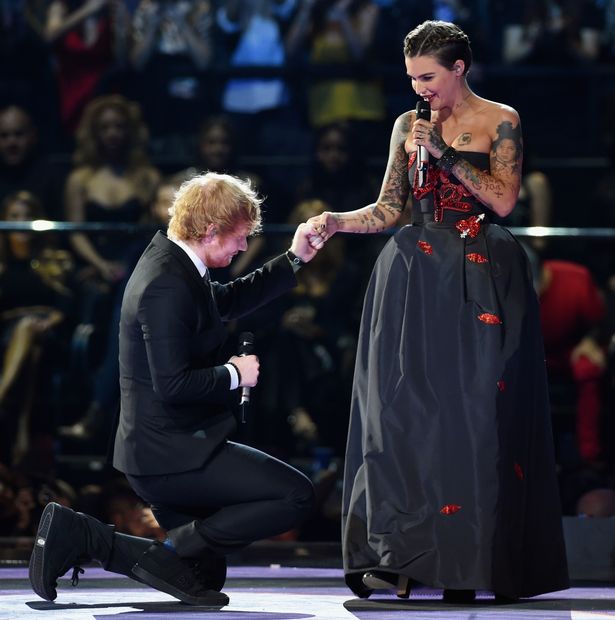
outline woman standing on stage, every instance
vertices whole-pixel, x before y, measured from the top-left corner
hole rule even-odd
[[[505,217],[516,203],[521,178],[522,140],[519,116],[511,107],[481,98],[466,83],[472,59],[468,36],[452,23],[428,20],[411,31],[404,40],[405,65],[415,93],[431,106],[431,120],[417,120],[414,110],[403,114],[396,121],[391,138],[388,164],[378,202],[353,212],[325,213],[312,219],[315,247],[337,232],[376,233],[395,225],[407,203],[413,220],[394,235],[379,256],[366,293],[356,361],[344,481],[343,517],[343,548],[346,582],[358,596],[368,597],[373,589],[392,588],[407,597],[412,580],[444,590],[445,601],[473,601],[476,589],[489,590],[506,600],[567,588],[568,580],[555,472],[545,369],[537,303],[525,254],[509,231],[489,221],[492,213]],[[430,153],[429,170],[420,187],[417,167],[418,146]]]

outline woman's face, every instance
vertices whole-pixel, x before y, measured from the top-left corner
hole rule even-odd
[[[32,210],[28,204],[19,200],[15,200],[6,207],[4,215],[4,220],[8,222],[16,222],[31,221],[33,218],[33,214]],[[26,232],[15,231],[9,233],[9,238],[12,242],[27,241],[32,237],[32,233]]]
[[[5,211],[5,221],[30,221],[32,218],[32,212],[29,206],[25,203],[19,200],[15,200],[8,205]]]
[[[201,158],[207,169],[214,171],[221,172],[227,169],[231,158],[232,150],[232,145],[230,137],[227,131],[221,125],[213,125],[202,135],[199,145]]]
[[[335,173],[341,170],[348,164],[349,158],[348,145],[345,137],[342,132],[335,129],[331,129],[322,135],[316,149],[316,155],[318,160],[324,169],[330,173]]]
[[[115,108],[106,108],[100,114],[95,125],[95,129],[97,141],[103,151],[109,154],[113,154],[123,150],[127,144],[128,134],[128,121],[124,114],[119,110]]]
[[[445,68],[437,61],[435,56],[425,56],[406,57],[405,62],[407,73],[412,82],[412,87],[416,94],[424,100],[428,101],[432,110],[440,110],[453,105],[455,90],[459,84],[455,71]]]

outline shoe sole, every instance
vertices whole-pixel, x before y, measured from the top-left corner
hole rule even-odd
[[[166,593],[189,605],[198,606],[214,607],[219,608],[226,606],[229,602],[229,597],[221,593],[216,593],[219,595],[214,599],[211,597],[204,597],[192,596],[176,588],[137,565],[132,568],[133,574],[140,578],[143,582],[158,590]]]
[[[37,595],[48,601],[54,601],[57,596],[57,591],[53,586],[51,590],[46,589],[46,581],[44,573],[45,559],[45,551],[48,544],[48,537],[55,510],[59,505],[51,503],[44,508],[34,542],[34,546],[29,563],[29,578],[32,588]]]

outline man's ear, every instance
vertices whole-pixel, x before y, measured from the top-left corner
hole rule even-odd
[[[207,227],[207,228],[204,235],[203,235],[202,239],[205,243],[209,243],[213,241],[217,233],[217,229],[215,225],[216,224],[210,223]]]

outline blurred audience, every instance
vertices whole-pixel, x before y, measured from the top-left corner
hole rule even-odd
[[[100,504],[102,509],[101,519],[105,522],[113,524],[119,532],[136,536],[154,539],[162,541],[166,538],[166,533],[158,524],[151,510],[134,492],[125,478],[116,478],[111,480],[101,488]]]
[[[197,135],[197,150],[195,164],[180,173],[189,178],[206,171],[231,174],[250,181],[259,191],[263,191],[261,176],[255,172],[242,169],[238,163],[238,151],[237,130],[231,118],[226,115],[221,114],[206,117],[199,127]]]
[[[140,0],[133,18],[133,38],[130,57],[136,78],[127,92],[142,105],[146,122],[156,138],[166,135],[189,131],[208,108],[213,105],[215,94],[212,90],[212,83],[205,73],[212,61],[213,49],[212,33],[213,17],[213,6],[211,0]]]
[[[52,46],[54,57],[60,101],[60,113],[63,126],[70,132],[74,131],[78,124],[85,105],[98,94],[110,88],[111,73],[119,68],[125,68],[127,61],[129,29],[129,17],[124,0],[50,0],[43,33],[46,41]]]
[[[31,448],[44,448],[47,452],[40,457],[52,462],[51,443],[54,431],[52,403],[52,375],[63,355],[62,335],[59,329],[74,299],[68,281],[73,265],[71,257],[64,251],[55,249],[46,235],[29,232],[5,232],[0,240],[0,320],[2,351],[2,373],[0,379],[0,461],[12,465],[22,461]],[[19,192],[4,199],[0,215],[1,219],[8,222],[24,222],[44,217],[40,204],[34,196],[26,192]]]
[[[576,401],[576,439],[578,454],[585,465],[599,467],[603,466],[605,455],[602,437],[603,415],[603,395],[606,361],[606,356],[599,337],[601,324],[605,316],[604,300],[588,269],[582,265],[562,260],[540,260],[537,255],[528,250],[534,262],[536,290],[539,296],[541,320],[544,341],[547,370],[551,389],[567,385],[574,386],[573,397]],[[569,395],[564,390],[564,399],[568,401]]]
[[[317,199],[329,204],[333,211],[349,211],[373,202],[377,198],[378,188],[374,179],[369,176],[364,152],[357,140],[356,133],[348,123],[332,123],[316,130],[310,174],[300,183],[297,191],[296,200]]]
[[[48,471],[44,472],[40,469],[33,470],[15,469],[10,470],[4,464],[0,463],[0,534],[7,536],[34,536],[43,510],[47,503],[52,501],[68,507],[74,507],[77,495],[72,486],[65,481],[56,477]],[[28,544],[28,551],[32,547]]]
[[[240,167],[238,163],[238,146],[236,126],[228,115],[214,115],[206,118],[200,126],[197,137],[197,151],[195,165],[182,171],[177,175],[184,176],[185,180],[205,171],[231,174],[250,181],[253,187],[262,195],[267,196],[267,221],[271,223],[279,221],[279,202],[275,199],[279,194],[279,190],[271,194],[261,174]],[[262,235],[248,239],[248,250],[240,254],[233,262],[231,266],[223,270],[216,270],[216,278],[220,280],[237,277],[248,272],[250,267],[265,250],[265,239]]]
[[[378,78],[365,73],[365,64],[369,63],[371,50],[378,24],[379,6],[371,0],[303,0],[301,7],[294,20],[287,41],[289,55],[293,56],[306,54],[308,63],[314,67],[332,65],[337,66],[337,72],[347,74],[342,77],[334,76],[313,81],[308,89],[308,115],[310,124],[315,128],[339,121],[379,122],[384,120],[386,112],[384,94]]]
[[[505,63],[517,63],[547,65],[567,65],[571,63],[587,63],[598,59],[601,51],[601,38],[604,21],[603,13],[595,0],[524,0],[519,2],[507,2],[502,4],[500,18],[503,24],[503,38],[502,57]]]
[[[222,110],[232,116],[243,138],[242,143],[243,150],[252,153],[289,153],[298,147],[297,141],[303,139],[297,111],[291,103],[290,88],[282,77],[229,78],[224,87],[221,103]],[[216,24],[221,42],[220,48],[224,57],[220,59],[221,65],[236,68],[255,66],[283,68],[287,61],[285,34],[290,20],[297,4],[297,0],[221,0],[216,16]],[[281,124],[285,127],[284,131],[278,131]]]
[[[342,212],[373,202],[379,188],[369,174],[372,156],[388,138],[382,121],[407,107],[408,85],[389,69],[404,61],[400,42],[409,29],[426,18],[455,21],[470,34],[478,63],[504,61],[509,64],[577,67],[615,58],[615,0],[522,0],[518,2],[469,0],[23,0],[7,0],[0,5],[0,215],[6,222],[39,218],[166,227],[171,199],[183,181],[204,169],[246,177],[266,197],[266,224],[296,223],[326,208]],[[77,259],[58,245],[69,237],[7,231],[0,233],[0,329],[2,348],[0,387],[0,460],[14,469],[0,466],[0,529],[15,535],[32,535],[43,503],[51,499],[69,504],[77,500],[67,484],[39,474],[53,471],[55,451],[102,452],[118,399],[117,339],[118,313],[125,282],[148,237],[86,233],[69,236]],[[371,249],[355,251],[351,240],[337,235],[308,269],[300,270],[297,290],[256,317],[252,325],[263,360],[262,379],[253,397],[263,401],[264,418],[250,430],[255,441],[293,457],[310,458],[326,476],[330,519],[313,521],[304,533],[317,540],[325,530],[336,537],[339,505],[332,468],[344,442],[361,288],[385,236],[374,236]],[[612,513],[615,454],[613,412],[615,401],[615,260],[611,244],[603,243],[583,261],[605,286],[607,311],[587,268],[564,260],[545,260],[537,270],[549,374],[555,394],[561,386],[576,412],[576,437],[581,465],[563,491],[567,512],[596,516]],[[518,207],[501,223],[511,226],[548,226],[566,221],[566,201],[558,198],[557,169],[534,169],[527,158]],[[99,516],[131,534],[163,537],[149,510],[117,481],[81,492],[79,502],[96,504]],[[83,368],[84,404],[68,406],[60,391],[70,337],[77,322],[94,324],[94,365]],[[601,100],[591,91],[593,76],[578,73],[577,91],[590,88],[587,106],[603,108],[608,121],[600,138],[573,129],[570,142],[615,152],[607,98],[615,92],[608,79],[600,80]],[[615,168],[611,165],[592,185],[591,209],[582,215],[586,226],[615,226]],[[281,238],[273,234],[251,239],[248,250],[218,280],[243,274],[265,254],[273,254]],[[63,166],[75,138],[74,166],[67,180]],[[261,66],[272,72],[239,77],[231,72]],[[533,145],[547,158],[555,154],[552,141]],[[530,247],[544,254],[544,240],[534,238]],[[164,171],[164,179],[150,161],[148,148]],[[58,142],[61,123],[71,137]],[[509,145],[503,140],[497,155],[504,158]],[[61,442],[54,441],[54,431],[61,420]],[[518,88],[521,108],[529,92]],[[510,84],[525,80],[513,72]],[[498,77],[489,85],[505,88]],[[55,148],[48,157],[40,146]]]
[[[254,320],[258,327],[257,338],[262,340],[262,346],[257,345],[263,368],[259,382],[259,407],[264,419],[255,430],[257,441],[284,452],[287,457],[310,456],[317,447],[326,447],[332,455],[342,456],[345,441],[358,314],[356,292],[358,280],[357,269],[345,252],[345,238],[337,236],[327,243],[310,265],[310,269],[300,270],[297,275],[299,283],[292,293],[274,302]],[[331,208],[320,200],[309,200],[297,204],[287,222],[292,226]]]
[[[598,488],[586,492],[580,497],[577,503],[577,516],[599,518],[606,518],[615,516],[615,490],[607,488]]]
[[[68,218],[75,222],[138,223],[147,220],[160,178],[159,172],[150,164],[146,150],[148,132],[141,118],[139,106],[118,95],[100,97],[88,104],[77,133],[77,147],[74,158],[75,167],[68,178],[66,189],[66,206]],[[83,277],[81,320],[107,330],[106,343],[103,360],[96,371],[91,404],[83,418],[71,426],[61,428],[60,433],[65,437],[92,438],[110,425],[119,395],[118,354],[118,334],[119,311],[124,288],[128,277],[145,244],[143,239],[110,234],[88,235],[74,232],[71,239],[75,252],[86,264]]]
[[[532,165],[532,158],[528,155],[526,149],[526,161],[524,161],[524,172],[516,205],[511,213],[505,217],[500,217],[495,214],[491,214],[491,221],[505,226],[520,227],[532,227],[536,226],[547,227],[552,225],[553,198],[551,184],[547,175],[540,170],[535,169]],[[512,162],[516,156],[516,146],[514,141],[508,138],[504,138],[498,142],[496,150],[496,157],[504,163]],[[543,237],[532,237],[529,243],[535,250],[544,253],[548,241]]]
[[[41,35],[42,25],[36,12],[35,0],[7,0],[2,3],[0,13],[0,108],[12,104],[32,106],[37,122],[44,122],[45,128],[51,133],[58,114],[55,88],[49,54]]]
[[[366,154],[358,139],[357,132],[351,124],[342,122],[330,124],[314,130],[314,146],[309,174],[297,184],[295,203],[306,200],[318,200],[330,205],[331,210],[340,212],[349,211],[374,202],[379,194],[378,181],[370,175],[366,162]],[[346,247],[360,269],[363,280],[367,280],[384,241],[383,237],[375,235],[367,239],[352,235],[345,240]]]
[[[38,144],[38,131],[26,109],[13,105],[0,109],[0,201],[12,193],[23,190],[29,191],[41,202],[48,218],[56,220],[64,220],[62,201],[62,187],[64,176],[61,170],[51,164],[46,156],[41,153]]]

